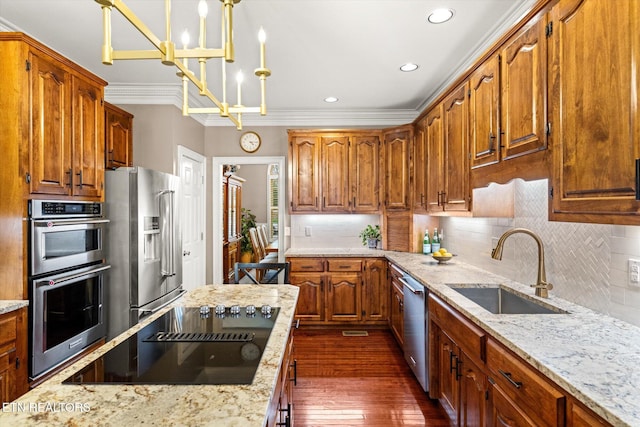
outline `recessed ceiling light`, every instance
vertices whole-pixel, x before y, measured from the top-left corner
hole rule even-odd
[[[324,99],[324,101],[328,103],[334,103],[338,101],[338,98],[336,97],[331,96]]]
[[[420,67],[416,64],[412,63],[406,63],[400,67],[400,70],[404,72],[409,72],[414,71]]]
[[[443,23],[449,20],[453,17],[454,11],[451,9],[441,8],[443,9],[437,9],[431,12],[428,17],[428,22],[435,24]]]

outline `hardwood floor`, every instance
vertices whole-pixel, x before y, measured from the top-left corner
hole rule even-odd
[[[297,385],[294,389],[294,427],[343,426],[390,427],[395,426],[450,426],[448,417],[437,401],[430,400],[420,386],[404,360],[402,351],[388,330],[368,330],[369,336],[361,337],[342,337],[342,330],[327,330],[297,329],[294,338],[294,356],[297,360]]]

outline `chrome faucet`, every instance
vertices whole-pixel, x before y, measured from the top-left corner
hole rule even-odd
[[[548,298],[548,291],[552,289],[553,285],[547,282],[546,279],[543,243],[539,236],[527,229],[521,228],[514,228],[504,233],[499,239],[496,246],[493,250],[491,256],[493,259],[500,260],[502,259],[503,246],[507,238],[513,234],[522,233],[529,235],[534,238],[538,246],[538,272],[536,284],[530,286],[535,288],[535,295],[544,298]]]

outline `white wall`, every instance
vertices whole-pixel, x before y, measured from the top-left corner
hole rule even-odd
[[[547,280],[554,284],[553,293],[560,297],[640,326],[640,288],[630,287],[627,282],[627,263],[629,258],[640,259],[640,227],[560,222],[547,221],[548,203],[548,180],[528,182],[516,179],[515,206],[515,217],[511,219],[442,217],[439,224],[444,232],[443,245],[450,251],[463,257],[464,261],[520,282],[530,284],[535,282],[537,274],[537,246],[530,236],[519,234],[509,237],[505,244],[502,261],[493,260],[490,255],[492,248],[492,238],[497,238],[510,228],[521,227],[530,229],[540,236],[544,242]]]

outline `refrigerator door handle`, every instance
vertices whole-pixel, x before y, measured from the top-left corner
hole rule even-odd
[[[162,248],[161,253],[161,272],[164,277],[167,277],[176,275],[174,249],[175,249],[174,228],[175,191],[169,190],[165,190],[160,193],[160,216]]]

